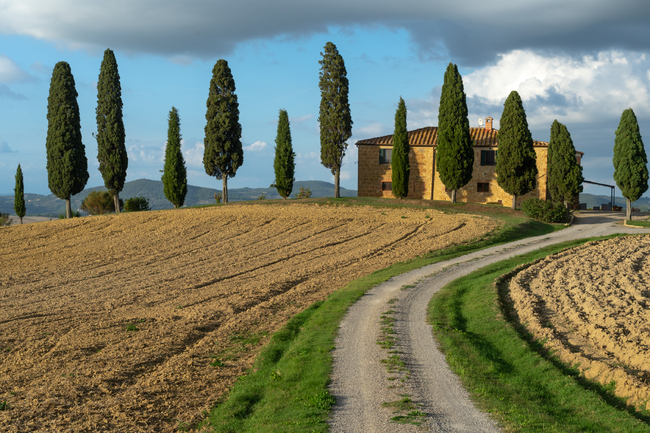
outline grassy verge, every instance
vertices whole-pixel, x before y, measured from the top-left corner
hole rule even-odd
[[[357,301],[366,291],[392,277],[429,264],[450,259],[479,249],[528,237],[547,234],[562,227],[510,216],[500,216],[506,224],[491,235],[470,244],[456,246],[389,267],[352,282],[334,293],[325,301],[314,304],[293,318],[279,331],[273,335],[268,345],[262,350],[249,374],[241,378],[236,382],[227,399],[217,404],[211,411],[203,427],[220,432],[323,432],[328,430],[327,419],[334,400],[327,390],[332,363],[331,352],[340,322],[350,305]]]
[[[443,288],[431,301],[429,307],[429,318],[434,327],[434,333],[453,371],[459,376],[477,404],[503,424],[506,431],[529,432],[650,432],[649,416],[626,408],[624,402],[614,396],[610,389],[588,381],[575,369],[565,366],[552,356],[544,352],[542,345],[503,317],[509,317],[506,304],[500,302],[500,292],[494,282],[496,278],[511,271],[517,266],[558,251],[594,239],[587,239],[563,243],[488,266],[455,281]]]
[[[626,221],[626,224],[630,226],[636,226],[646,228],[650,228],[650,221],[628,220],[630,221]]]

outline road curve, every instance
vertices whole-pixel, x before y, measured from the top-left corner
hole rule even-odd
[[[499,432],[497,424],[473,405],[458,379],[450,370],[433,337],[431,327],[426,322],[427,304],[435,292],[448,283],[487,265],[567,240],[619,233],[650,234],[650,230],[627,227],[620,224],[623,215],[616,213],[611,214],[587,211],[581,213],[572,226],[559,232],[509,243],[476,252],[451,260],[434,264],[394,277],[369,291],[351,307],[341,323],[333,354],[334,361],[330,392],[336,399],[329,422],[331,431],[350,433],[431,431],[436,432]],[[380,316],[389,309],[394,310],[395,328],[401,358],[406,364],[410,377],[402,383],[387,380],[390,375],[381,360],[387,358],[387,352],[376,343],[380,335]],[[383,403],[398,400],[407,394],[426,416],[420,418],[422,426],[390,422],[392,410],[382,407]],[[416,285],[408,290],[400,290],[404,285]],[[397,299],[395,303],[388,304],[390,299]]]

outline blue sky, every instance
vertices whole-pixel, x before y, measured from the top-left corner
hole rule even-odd
[[[548,141],[551,122],[556,119],[568,126],[577,149],[586,153],[583,162],[585,179],[613,185],[612,151],[615,131],[624,108],[634,108],[643,136],[650,128],[650,4],[631,0],[614,2],[597,0],[568,2],[549,0],[483,2],[467,0],[452,3],[438,0],[366,1],[252,0],[245,2],[214,0],[116,0],[102,4],[80,0],[0,0],[0,194],[12,194],[17,164],[22,164],[26,192],[48,194],[45,150],[47,98],[53,66],[59,61],[69,62],[75,77],[90,176],[88,187],[103,185],[96,157],[95,123],[96,83],[104,50],[109,47],[116,53],[121,79],[129,164],[127,181],[143,178],[159,179],[163,163],[168,113],[173,105],[179,110],[189,184],[220,189],[221,182],[206,175],[201,162],[207,93],[213,65],[221,57],[228,61],[236,82],[245,151],[244,164],[229,182],[229,187],[268,187],[274,180],[272,164],[278,112],[282,108],[289,112],[294,149],[297,154],[296,180],[333,180],[331,173],[320,164],[318,121],[319,94],[318,81],[320,53],[328,40],[336,44],[347,65],[353,130],[342,172],[342,187],[357,189],[356,140],[392,133],[394,115],[400,95],[407,101],[409,129],[437,125],[438,103],[445,68],[450,61],[459,65],[468,98],[470,126],[478,126],[478,118],[493,117],[498,128],[504,100],[512,89],[521,94],[534,139]],[[585,186],[585,192],[609,194],[608,188]]]

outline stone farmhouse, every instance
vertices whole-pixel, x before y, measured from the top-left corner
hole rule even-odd
[[[498,147],[498,131],[492,127],[493,118],[487,116],[484,127],[471,127],[470,132],[474,145],[474,165],[472,178],[469,183],[457,191],[457,202],[489,203],[499,203],[509,207],[512,203],[512,196],[499,187],[495,170]],[[408,132],[410,151],[409,157],[410,167],[408,198],[451,201],[451,191],[446,189],[439,177],[436,165],[437,127],[426,127]],[[392,189],[392,172],[391,168],[392,134],[358,141],[358,197],[380,197],[393,198]],[[547,191],[547,142],[534,141],[538,170],[537,187],[532,192],[517,198],[517,207],[524,200],[530,198],[549,199]],[[584,153],[576,151],[576,157],[579,164]]]

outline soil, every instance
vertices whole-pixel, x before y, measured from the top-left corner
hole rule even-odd
[[[630,236],[586,244],[546,258],[517,274],[510,282],[510,294],[520,321],[539,339],[546,339],[545,345],[568,365],[577,366],[586,377],[607,386],[615,381],[615,393],[637,407],[650,409],[650,292],[650,255],[650,236]]]
[[[7,409],[0,412],[0,423],[7,432],[48,431],[170,431],[199,422],[209,408],[226,395],[233,382],[249,368],[263,343],[293,315],[357,278],[400,261],[483,236],[499,225],[492,219],[459,214],[447,215],[431,209],[390,209],[293,204],[289,205],[254,205],[143,212],[54,221],[0,229],[0,253],[5,259],[0,272],[0,403],[7,401]]]

